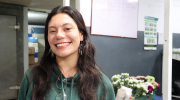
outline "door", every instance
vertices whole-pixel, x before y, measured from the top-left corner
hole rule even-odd
[[[16,30],[12,28],[16,23],[16,16],[14,16],[0,15],[0,49],[0,100],[4,100],[17,98],[18,90],[16,89],[10,89],[9,87],[15,86],[19,85],[17,83],[17,65],[16,48]]]

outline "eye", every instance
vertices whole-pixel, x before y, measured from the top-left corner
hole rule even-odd
[[[52,31],[50,32],[54,32],[56,31]]]
[[[57,31],[50,30],[50,33],[55,33]]]
[[[65,28],[66,32],[67,31],[71,30],[71,28]]]

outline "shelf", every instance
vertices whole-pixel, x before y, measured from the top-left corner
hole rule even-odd
[[[175,95],[171,95],[173,96],[171,97],[180,98],[180,96]]]

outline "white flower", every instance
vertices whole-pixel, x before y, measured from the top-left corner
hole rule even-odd
[[[145,82],[146,85],[151,85],[153,84],[149,82]]]
[[[136,83],[133,87],[137,87]]]
[[[133,87],[132,83],[130,86]]]
[[[122,85],[124,85],[124,82],[119,83]]]
[[[147,88],[146,85],[142,84],[140,84],[143,89],[146,89]]]
[[[127,78],[126,77],[125,81],[129,81],[131,79]]]
[[[141,87],[138,83],[137,86],[138,89]]]
[[[140,87],[144,88],[143,89],[147,87],[143,84],[140,84]]]
[[[114,82],[121,78],[122,77],[118,74],[119,75],[114,75],[112,78],[113,83]]]
[[[129,79],[129,83],[133,83],[133,79]]]
[[[128,78],[129,77],[129,73],[123,73],[120,75],[124,78]]]
[[[146,93],[143,92],[142,96],[146,96]]]
[[[113,85],[117,85],[115,86],[119,85],[121,80],[119,78],[117,81],[113,82]]]
[[[121,75],[117,74],[116,76],[120,78],[121,78]]]
[[[150,91],[147,89],[142,89],[147,93]]]
[[[129,73],[123,73],[120,75],[129,75]]]
[[[137,80],[137,84],[139,84],[144,83],[144,80]]]
[[[139,81],[135,79],[131,79],[134,81],[132,82],[137,84],[138,82]]]

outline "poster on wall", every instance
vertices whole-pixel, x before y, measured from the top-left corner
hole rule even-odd
[[[153,17],[149,16],[145,16],[144,19],[145,24],[144,39],[144,50],[156,50],[157,48],[157,24],[158,18]]]

